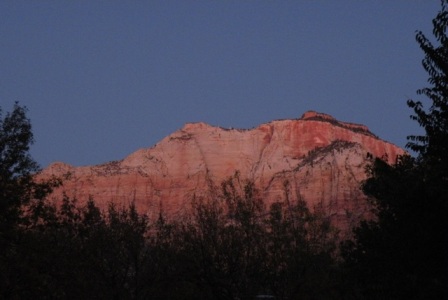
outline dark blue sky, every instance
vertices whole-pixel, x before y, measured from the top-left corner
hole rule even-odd
[[[325,112],[340,120],[365,124],[377,135],[402,147],[406,144],[406,135],[419,133],[419,128],[408,116],[413,112],[405,106],[408,97],[420,99],[414,91],[426,85],[427,75],[421,66],[423,54],[415,41],[415,30],[421,30],[431,37],[431,21],[439,9],[438,0],[356,1],[181,1],[0,1],[0,105],[4,111],[10,111],[15,100],[28,107],[36,141],[32,149],[33,157],[44,167],[55,160],[77,165],[96,164],[122,158],[142,147],[149,147],[188,122],[202,121],[225,127],[250,128],[275,119],[298,118],[307,110]]]

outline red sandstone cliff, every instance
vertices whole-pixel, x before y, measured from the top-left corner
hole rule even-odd
[[[54,199],[59,199],[63,191],[70,197],[76,197],[81,204],[91,195],[101,208],[110,201],[120,204],[134,203],[139,211],[154,216],[161,208],[171,216],[187,211],[193,196],[209,195],[221,182],[238,170],[241,178],[252,180],[268,202],[282,198],[284,194],[284,181],[288,179],[291,200],[295,200],[300,197],[311,206],[320,205],[341,228],[346,228],[367,214],[366,198],[360,190],[360,183],[366,178],[365,169],[370,157],[384,157],[392,164],[397,156],[404,153],[402,149],[373,135],[366,126],[338,121],[329,115],[313,112],[307,112],[298,120],[279,120],[270,122],[249,130],[226,129],[201,123],[190,123],[167,137],[151,148],[139,150],[122,160],[94,166],[75,167],[62,163],[54,163],[42,172],[42,177],[53,175],[59,176],[68,175],[63,185],[50,196]]]

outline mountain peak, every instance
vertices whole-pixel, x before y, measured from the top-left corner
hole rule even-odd
[[[360,124],[339,121],[332,116],[328,114],[316,112],[314,111],[306,111],[299,120],[312,121],[318,121],[327,122],[332,124],[336,126],[342,127],[350,130],[354,132],[363,134],[378,138],[378,136],[377,136],[371,132],[367,126]]]
[[[191,131],[204,130],[204,129],[212,127],[212,126],[206,123],[202,122],[188,122],[183,126],[182,131]]]
[[[188,212],[194,197],[216,197],[221,182],[238,171],[241,179],[252,180],[268,204],[282,199],[285,195],[284,182],[290,182],[290,200],[304,199],[311,208],[320,204],[341,228],[347,229],[349,223],[359,221],[368,211],[366,198],[360,190],[360,183],[366,178],[365,169],[372,157],[385,157],[389,163],[395,162],[396,156],[405,153],[401,148],[377,138],[363,125],[339,121],[327,114],[308,111],[300,119],[271,121],[249,130],[235,130],[212,126],[202,122],[185,124],[183,128],[171,134],[152,147],[139,150],[122,160],[94,166],[74,167],[61,163],[54,164],[42,172],[42,176],[62,176],[68,172],[72,175],[53,194],[57,201],[64,193],[78,199],[81,204],[91,197],[103,208],[111,201],[119,205],[124,205],[133,202],[138,210],[151,216],[157,216],[161,209],[172,216]]]
[[[300,120],[324,120],[333,121],[337,121],[334,117],[328,114],[318,112],[311,110],[306,112],[301,116]]]

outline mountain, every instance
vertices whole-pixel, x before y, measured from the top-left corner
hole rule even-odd
[[[373,157],[382,157],[390,163],[395,162],[396,156],[405,153],[402,149],[375,136],[366,126],[339,121],[326,114],[308,111],[299,119],[273,121],[248,130],[216,127],[203,123],[188,123],[181,129],[168,136],[149,149],[140,149],[122,160],[91,166],[76,167],[60,162],[53,163],[39,175],[45,178],[54,175],[65,179],[63,186],[55,190],[50,198],[57,202],[63,193],[77,198],[81,205],[91,196],[102,209],[110,202],[125,206],[133,201],[139,211],[153,217],[157,216],[161,210],[171,216],[177,216],[189,211],[193,197],[205,197],[216,194],[221,182],[239,171],[239,178],[253,181],[267,203],[285,198],[285,181],[289,181],[288,192],[290,201],[305,200],[310,207],[320,206],[342,230],[349,229],[362,218],[370,216],[366,197],[359,188],[366,175],[366,167]]]

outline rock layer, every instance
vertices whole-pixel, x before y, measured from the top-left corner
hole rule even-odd
[[[193,197],[212,195],[221,182],[239,170],[240,177],[253,181],[267,203],[284,198],[285,191],[284,182],[289,181],[289,196],[291,201],[301,199],[306,201],[310,207],[320,206],[329,214],[336,225],[343,229],[350,227],[368,214],[366,196],[360,191],[360,184],[366,177],[365,168],[372,157],[382,157],[390,163],[394,162],[397,155],[403,154],[404,150],[375,136],[366,126],[338,121],[329,115],[308,111],[300,119],[272,121],[249,130],[227,129],[208,125],[204,123],[188,123],[181,129],[168,136],[151,148],[138,150],[122,160],[94,166],[76,167],[61,163],[53,163],[39,175],[45,177],[53,175],[66,178],[62,187],[55,190],[51,197],[57,201],[64,192],[71,197],[76,197],[81,204],[91,196],[103,209],[108,202],[126,205],[133,202],[140,212],[153,216],[158,214],[161,209],[171,217],[188,211]]]

